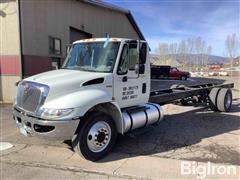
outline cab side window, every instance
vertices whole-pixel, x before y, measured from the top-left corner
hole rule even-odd
[[[177,68],[171,68],[171,72],[177,72],[178,71]]]
[[[128,71],[129,62],[129,58],[128,51],[129,51],[128,49],[128,45],[126,44],[124,44],[122,52],[119,63],[117,72],[119,75],[123,75],[127,73]]]
[[[138,64],[138,52],[137,45],[136,43],[134,44],[130,44],[129,51],[129,70],[131,71],[135,71],[136,64]]]

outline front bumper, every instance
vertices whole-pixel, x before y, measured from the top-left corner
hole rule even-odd
[[[35,117],[28,115],[24,112],[14,107],[13,110],[13,117],[21,133],[27,136],[33,136],[57,140],[68,140],[72,138],[78,126],[80,119],[72,120],[73,119],[61,120],[45,120]]]

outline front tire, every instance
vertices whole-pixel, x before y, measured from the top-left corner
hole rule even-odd
[[[90,116],[86,117],[84,120],[85,122],[79,132],[75,140],[73,140],[75,145],[74,148],[75,152],[76,152],[86,159],[92,161],[96,161],[106,156],[112,149],[115,143],[117,137],[117,133],[115,125],[112,118],[106,114],[101,112],[92,112]]]
[[[183,80],[187,80],[187,76],[183,76],[179,79]]]

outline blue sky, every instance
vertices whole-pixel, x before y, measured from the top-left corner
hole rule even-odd
[[[212,54],[222,56],[226,56],[225,44],[224,44],[226,37],[230,34],[235,33],[239,35],[240,13],[240,0],[185,0],[183,1],[171,0],[106,0],[104,1],[132,11],[132,13],[137,23],[148,42],[153,52],[157,49],[159,42],[165,42],[169,43],[174,42],[178,42],[183,39],[190,37],[194,38],[200,36],[207,42],[207,44],[212,46]]]

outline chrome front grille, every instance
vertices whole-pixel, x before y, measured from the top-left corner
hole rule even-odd
[[[17,106],[24,110],[28,111],[33,113],[36,112],[39,107],[43,104],[49,90],[48,86],[32,82],[24,81],[18,85],[17,92]]]

